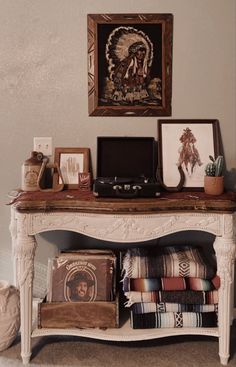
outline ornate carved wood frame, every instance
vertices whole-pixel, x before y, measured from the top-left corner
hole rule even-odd
[[[173,14],[88,14],[88,104],[90,116],[171,116],[172,81],[172,53],[173,31]]]

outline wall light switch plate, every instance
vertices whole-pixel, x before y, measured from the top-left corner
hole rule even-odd
[[[34,137],[34,151],[41,152],[46,156],[52,156],[52,138],[50,137]]]

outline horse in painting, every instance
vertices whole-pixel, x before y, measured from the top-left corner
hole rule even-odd
[[[191,130],[187,127],[188,128],[184,129],[183,133],[179,139],[182,144],[181,148],[179,150],[179,157],[177,165],[182,165],[186,170],[189,175],[193,175],[192,174],[197,163],[200,167],[203,163],[201,161],[199,153],[196,147],[195,148],[196,139],[193,134]]]

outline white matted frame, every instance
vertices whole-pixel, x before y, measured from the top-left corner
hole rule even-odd
[[[177,167],[181,166],[184,172],[185,178],[184,188],[193,190],[194,189],[201,190],[204,186],[205,165],[209,162],[209,155],[215,157],[220,154],[220,133],[218,120],[158,120],[159,158],[159,167],[164,184],[170,188],[174,187],[178,184],[179,174]]]
[[[79,180],[78,175],[80,173],[89,173],[89,156],[90,152],[89,148],[55,148],[55,163],[58,163],[61,171],[65,186],[65,188],[70,189],[77,189]],[[57,184],[61,180],[57,174],[55,174],[54,179]]]

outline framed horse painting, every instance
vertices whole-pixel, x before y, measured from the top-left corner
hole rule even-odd
[[[178,167],[181,167],[184,173],[185,179],[183,188],[187,190],[203,190],[204,184],[205,167],[209,160],[209,155],[210,155],[216,158],[220,153],[220,130],[218,120],[190,120],[187,119],[183,120],[158,120],[159,160],[159,172],[166,187],[173,188],[178,183],[179,177]]]

